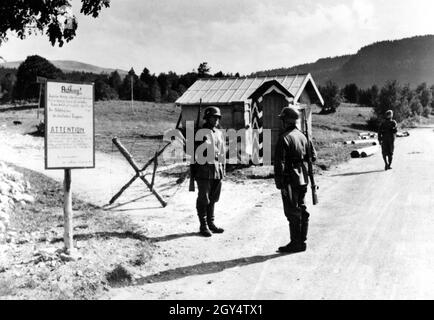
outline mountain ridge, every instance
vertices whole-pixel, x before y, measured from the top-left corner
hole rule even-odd
[[[340,87],[350,83],[354,83],[363,88],[369,87],[375,84],[381,87],[386,82],[390,80],[396,80],[403,84],[410,84],[413,88],[423,82],[430,84],[434,84],[434,35],[425,35],[395,40],[386,40],[373,43],[359,49],[358,53],[334,57],[318,59],[316,62],[298,65],[292,67],[258,71],[253,75],[273,75],[287,73],[311,73],[318,84],[323,85],[328,79],[336,82]]]

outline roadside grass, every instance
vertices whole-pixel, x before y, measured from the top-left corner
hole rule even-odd
[[[113,285],[111,274],[121,266],[133,273],[147,267],[156,246],[145,237],[146,230],[137,227],[125,216],[108,212],[73,197],[74,223],[74,245],[78,250],[80,258],[74,261],[65,261],[55,253],[63,248],[63,193],[61,184],[36,172],[8,164],[23,175],[30,183],[35,202],[31,204],[18,204],[11,216],[10,226],[13,233],[12,239],[7,245],[7,261],[0,261],[2,268],[0,272],[0,299],[96,299]],[[140,266],[136,263],[140,256]]]
[[[172,103],[159,103],[135,101],[131,107],[131,101],[114,100],[110,101],[97,101],[95,104],[95,146],[96,150],[109,154],[111,153],[120,154],[112,142],[112,138],[117,136],[119,140],[133,155],[138,162],[142,162],[152,157],[159,148],[163,146],[164,142],[153,137],[152,136],[163,134],[165,130],[174,128],[178,119],[181,110]],[[37,119],[37,109],[1,112],[1,109],[12,107],[12,105],[2,105],[0,108],[0,125],[5,126],[12,132],[24,134],[32,133],[36,131],[36,127],[44,118],[44,110],[40,109],[39,119]],[[21,125],[14,125],[12,121],[20,121]],[[147,138],[144,136],[151,136]]]
[[[143,162],[150,158],[163,146],[164,142],[151,137],[157,135],[162,135],[164,131],[175,127],[177,121],[180,114],[181,110],[172,103],[158,103],[135,101],[133,107],[131,107],[131,101],[111,101],[97,102],[95,106],[95,116],[96,146],[97,150],[107,153],[119,153],[117,149],[111,141],[114,136],[118,137],[120,142],[127,148],[138,162]],[[147,138],[142,135],[151,136]]]
[[[359,132],[366,132],[370,131],[368,127],[367,122],[372,115],[372,108],[360,107],[342,103],[335,113],[329,114],[320,114],[320,107],[313,110],[312,124],[313,136],[313,141],[318,154],[316,165],[318,169],[327,170],[334,166],[342,162],[349,160],[351,151],[355,149],[353,145],[344,145],[343,142],[357,138]]]
[[[111,141],[114,136],[118,137],[120,141],[133,156],[139,164],[143,163],[154,155],[165,143],[160,139],[154,139],[158,135],[162,135],[166,130],[174,127],[179,116],[181,110],[172,103],[158,103],[135,101],[132,108],[130,101],[113,100],[115,101],[99,101],[95,103],[95,112],[96,150],[117,156],[122,156]],[[369,131],[367,122],[372,116],[372,109],[344,103],[337,109],[337,113],[322,115],[319,108],[313,109],[313,140],[318,153],[318,160],[316,164],[316,171],[326,170],[350,158],[350,154],[355,148],[351,145],[344,145],[343,142],[357,138],[359,131]],[[36,109],[31,110],[0,112],[0,122],[11,130],[16,132],[27,133],[35,131],[38,123],[44,117],[41,113],[40,120],[36,119]],[[245,175],[240,172],[244,169],[233,170],[238,177],[253,178],[260,176],[270,176],[270,169],[249,169]],[[423,118],[410,120],[402,124],[402,128],[416,126],[415,120],[420,120],[419,125],[433,123],[434,116],[429,119]],[[22,121],[21,125],[12,125],[15,120]]]

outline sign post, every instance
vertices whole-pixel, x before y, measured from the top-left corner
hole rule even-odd
[[[90,168],[95,168],[94,123],[94,84],[62,82],[47,80],[45,87],[45,169],[64,169],[64,240],[65,250],[67,254],[72,254],[75,252],[73,242],[73,221],[71,180],[71,169]]]
[[[64,172],[64,242],[66,251],[70,253],[74,250],[73,241],[73,218],[72,203],[71,180],[71,169],[65,169]]]

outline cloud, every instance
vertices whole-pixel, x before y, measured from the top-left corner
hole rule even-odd
[[[150,0],[142,1],[124,0],[112,1],[110,8],[103,11],[99,18],[93,19],[79,14],[79,0],[74,0],[74,10],[79,18],[78,37],[60,49],[51,47],[45,37],[32,37],[24,41],[13,39],[0,48],[0,55],[9,60],[21,59],[27,55],[36,53],[51,59],[72,59],[103,66],[127,69],[133,66],[138,74],[145,67],[156,73],[170,70],[182,73],[196,69],[200,62],[207,61],[211,67],[211,71],[238,72],[246,74],[258,70],[291,66],[302,63],[311,62],[323,57],[354,53],[361,47],[376,41],[399,38],[434,32],[430,14],[434,11],[434,2],[430,0],[415,0],[410,2],[405,0],[275,0],[271,1],[253,0]]]

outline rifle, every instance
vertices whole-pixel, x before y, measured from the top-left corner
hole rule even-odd
[[[318,187],[315,183],[312,160],[312,143],[309,136],[309,131],[306,112],[306,109],[303,109],[304,122],[305,130],[305,135],[307,139],[308,143],[308,148],[307,152],[308,160],[307,159],[308,165],[308,175],[311,183],[312,197],[313,205],[319,204],[318,203],[318,198],[317,193]]]
[[[194,192],[195,190],[195,185],[194,181],[195,175],[195,151],[194,149],[192,156],[192,162],[190,165],[190,173],[189,190],[190,192]],[[200,120],[201,109],[202,99],[200,99],[198,111],[194,129],[194,138],[196,134],[196,132],[197,132]],[[195,143],[195,141],[192,142]]]

